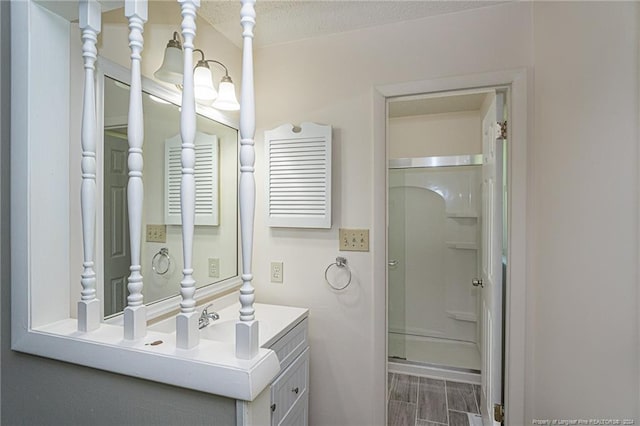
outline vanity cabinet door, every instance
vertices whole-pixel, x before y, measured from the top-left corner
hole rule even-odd
[[[306,318],[299,323],[282,338],[270,346],[270,349],[274,350],[279,359],[282,371],[286,370],[289,365],[309,346],[308,339],[308,321]]]
[[[297,401],[289,412],[285,417],[280,423],[279,426],[302,426],[308,424],[308,395],[306,390],[305,394]]]
[[[308,404],[308,393],[307,389],[309,370],[309,348],[306,348],[302,354],[275,380],[271,386],[271,426],[294,425],[306,425],[306,422],[302,423],[296,423],[293,419],[301,419],[306,418],[306,407]],[[298,411],[302,410],[304,411],[302,414]],[[303,410],[301,406],[305,406]]]

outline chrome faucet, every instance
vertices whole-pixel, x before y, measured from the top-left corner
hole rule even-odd
[[[215,312],[209,312],[208,310],[212,305],[213,304],[208,304],[202,311],[198,321],[199,325],[199,329],[201,329],[208,326],[212,320],[213,321],[220,319],[219,318],[219,314]]]

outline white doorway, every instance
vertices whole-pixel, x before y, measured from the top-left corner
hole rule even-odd
[[[385,240],[378,239],[374,244],[375,267],[374,272],[376,283],[387,282],[388,264],[396,259],[391,259],[388,251],[392,241],[385,236],[390,215],[387,208],[389,193],[388,161],[391,157],[386,142],[389,130],[386,125],[387,101],[412,95],[441,97],[445,93],[475,92],[497,88],[504,89],[507,98],[511,103],[508,109],[511,114],[509,134],[509,150],[504,162],[507,166],[506,181],[508,185],[505,205],[507,209],[505,243],[509,249],[503,254],[511,261],[505,269],[505,276],[508,286],[504,304],[499,302],[500,310],[504,307],[505,324],[504,347],[504,369],[495,367],[493,361],[502,359],[502,350],[491,353],[489,363],[481,358],[481,370],[491,370],[483,387],[483,410],[486,416],[493,418],[492,401],[505,402],[505,422],[522,422],[524,417],[523,407],[524,391],[521,378],[524,374],[524,261],[525,246],[526,147],[526,73],[522,71],[495,73],[476,76],[460,77],[380,87],[375,94],[374,113],[376,117],[374,162],[376,166],[375,184],[384,183],[385,194],[376,189],[374,196],[374,231],[384,232]],[[377,322],[378,338],[384,342],[384,356],[377,359],[378,365],[383,365],[385,385],[387,377],[387,356],[395,349],[387,346],[388,326],[391,313],[387,311],[387,303],[393,289],[384,284],[384,293],[377,293],[377,306],[388,313]],[[484,317],[480,300],[488,301],[491,297],[492,291],[487,298],[477,297],[476,323],[482,323]],[[482,339],[487,338],[479,330],[476,343],[482,351]],[[457,312],[459,318],[471,319],[470,311]],[[492,342],[499,341],[502,348],[503,339],[492,333]],[[477,278],[487,285],[486,278],[479,274]],[[496,316],[491,315],[491,325],[496,325]],[[501,378],[504,372],[505,381],[503,386]],[[477,246],[482,245],[482,240],[477,240]],[[383,117],[383,123],[378,122]]]
[[[389,371],[439,379],[428,383],[433,387],[440,387],[441,400],[445,399],[445,380],[482,385],[465,387],[477,399],[464,407],[472,414],[481,414],[488,425],[493,421],[493,406],[502,407],[503,310],[502,296],[505,285],[502,272],[507,266],[506,245],[505,202],[506,140],[501,130],[506,122],[508,88],[490,89],[400,97],[387,100],[388,193],[388,339]],[[417,419],[442,421],[448,417],[430,418],[418,401]]]

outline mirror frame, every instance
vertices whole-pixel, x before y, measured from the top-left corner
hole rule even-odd
[[[96,145],[97,167],[96,172],[97,200],[101,208],[104,200],[103,184],[104,180],[104,86],[105,76],[130,85],[131,74],[130,70],[102,56],[98,56],[96,63],[96,84],[97,118],[96,123],[99,130]],[[203,303],[218,295],[222,295],[238,289],[242,283],[240,275],[242,264],[240,237],[239,193],[237,188],[236,197],[236,244],[237,262],[236,275],[216,282],[198,287],[196,291],[198,303]],[[142,75],[142,91],[167,101],[180,107],[182,102],[182,94],[177,90],[159,83]],[[239,160],[240,144],[239,119],[208,106],[201,105],[196,103],[196,114],[220,123],[237,131],[237,157]],[[147,321],[152,321],[161,317],[166,314],[178,311],[181,298],[178,289],[176,295],[146,304],[147,310]],[[100,262],[96,262],[96,288],[98,297],[101,301],[101,322],[112,324],[123,324],[123,311],[106,318],[104,316],[104,265]],[[96,211],[96,244],[95,259],[101,259],[104,255],[104,222],[103,209],[98,207]],[[240,182],[240,167],[238,163],[236,184]]]

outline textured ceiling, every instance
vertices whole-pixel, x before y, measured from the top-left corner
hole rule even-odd
[[[256,3],[257,20],[255,44],[258,47],[358,29],[459,11],[493,5],[502,1],[478,0],[472,1],[450,0],[439,1],[431,0],[360,1],[320,0],[289,1],[271,0],[261,0]],[[240,6],[238,1],[203,0],[198,14],[236,45],[241,46],[241,32],[239,26],[239,14]]]
[[[381,25],[494,5],[506,0],[403,0],[381,1],[357,0],[346,1],[340,0],[258,0],[256,4],[257,21],[254,45],[260,47]],[[197,14],[237,46],[241,48],[240,4],[239,0],[202,0]],[[179,3],[174,0],[150,0],[149,15],[149,22],[165,24],[175,24],[177,29],[181,20]],[[121,9],[103,14],[103,23],[127,23]]]

